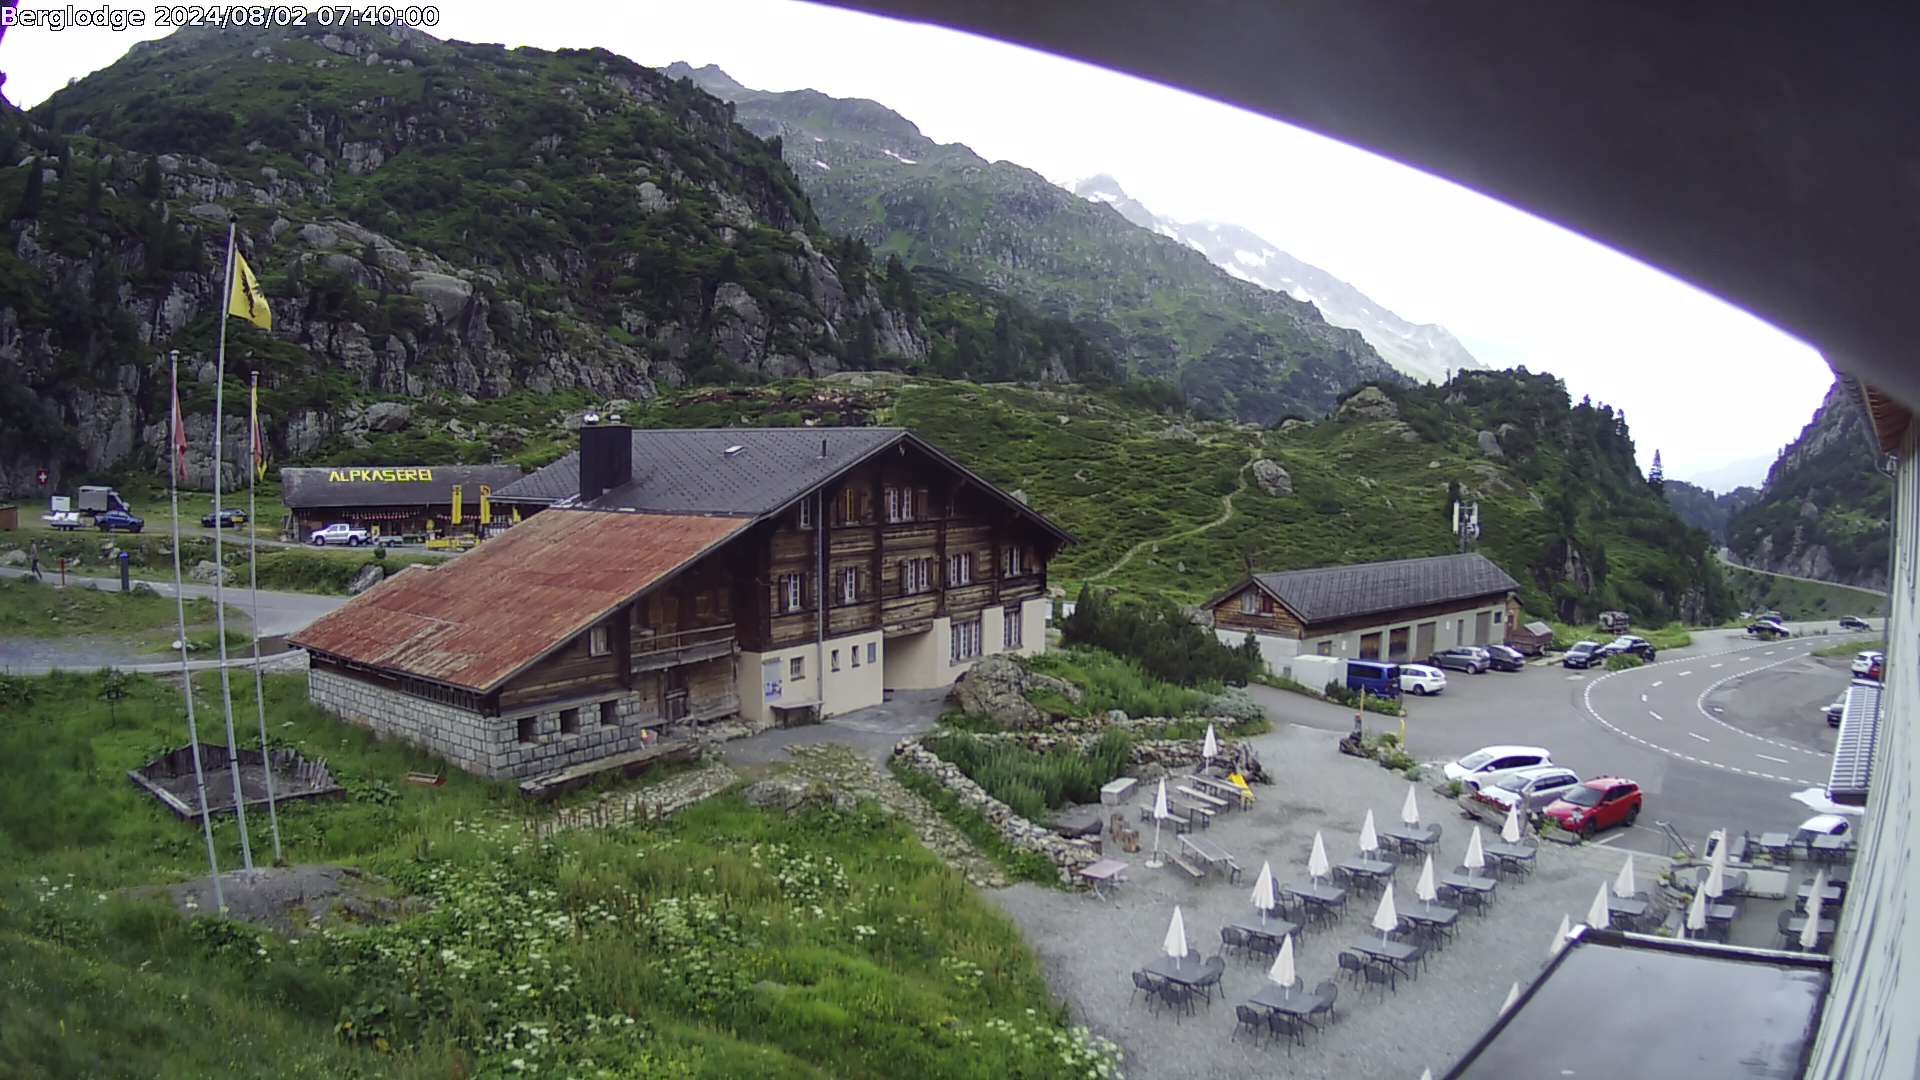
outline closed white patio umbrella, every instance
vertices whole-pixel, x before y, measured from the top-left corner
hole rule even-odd
[[[1437,892],[1433,862],[1431,852],[1425,858],[1422,871],[1416,886],[1416,896],[1424,902],[1431,903],[1437,900]]]
[[[1799,936],[1799,942],[1804,950],[1811,952],[1817,947],[1819,936],[1819,925],[1823,903],[1823,895],[1827,885],[1827,879],[1824,869],[1820,869],[1814,879],[1812,893],[1807,906],[1807,921]]]
[[[1146,864],[1149,867],[1155,868],[1165,865],[1160,855],[1160,837],[1161,821],[1171,816],[1169,811],[1165,779],[1163,776],[1159,782],[1152,811],[1155,823],[1155,839],[1153,852]]]
[[[1410,782],[1401,811],[1400,818],[1402,823],[1410,827],[1418,825],[1420,820],[1415,793],[1415,785]]]
[[[1704,887],[1706,895],[1716,900],[1721,897],[1725,889],[1724,879],[1726,870],[1727,853],[1727,837],[1723,829],[1718,835],[1718,841],[1715,845]]]
[[[1165,954],[1176,959],[1176,966],[1187,956],[1188,948],[1183,918],[1180,908],[1176,905],[1163,945]]]
[[[1562,920],[1555,934],[1550,951],[1550,956],[1556,956],[1564,949],[1572,931],[1572,927],[1569,916],[1563,914]]]
[[[1393,896],[1393,883],[1389,880],[1370,923],[1381,932],[1383,941],[1387,934],[1398,928],[1399,919]]]
[[[1685,926],[1689,936],[1695,936],[1706,929],[1707,894],[1704,887],[1697,888],[1686,915]]]
[[[1587,915],[1587,924],[1595,928],[1606,929],[1610,924],[1610,913],[1607,902],[1607,885],[1603,881],[1597,889],[1596,895]]]
[[[1486,866],[1480,826],[1476,824],[1472,832],[1463,863],[1471,871],[1478,871]]]
[[[1375,827],[1373,811],[1368,808],[1359,837],[1359,850],[1367,856],[1377,852],[1379,846]]]
[[[1629,851],[1613,886],[1613,892],[1615,896],[1624,899],[1632,898],[1635,894],[1635,877],[1633,853]]]
[[[1282,944],[1274,962],[1270,967],[1268,975],[1271,980],[1281,986],[1288,997],[1296,978],[1292,934],[1288,934],[1283,937]]]
[[[1504,842],[1510,844],[1518,844],[1521,839],[1521,830],[1518,812],[1518,803],[1511,807],[1502,827],[1501,836]]]
[[[1330,872],[1330,863],[1326,853],[1322,833],[1316,829],[1308,866],[1309,875],[1316,880],[1327,876]]]
[[[1264,861],[1256,881],[1252,895],[1253,904],[1260,913],[1264,923],[1269,912],[1276,906],[1277,900],[1275,893],[1274,882],[1269,862]]]
[[[1517,1003],[1520,993],[1517,981],[1511,984],[1510,990],[1501,1007],[1501,1013],[1508,1011]]]
[[[1212,760],[1219,752],[1214,726],[1210,723],[1206,730],[1203,745],[1203,756],[1209,768]]]

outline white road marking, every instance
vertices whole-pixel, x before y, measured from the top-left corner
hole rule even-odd
[[[1586,675],[1577,674],[1575,675],[1569,675],[1565,677],[1567,681],[1580,681],[1585,679]]]
[[[1617,832],[1604,839],[1593,841],[1596,846],[1605,846],[1610,844],[1624,836],[1625,832]]]
[[[1678,672],[1676,677],[1683,677],[1690,676],[1693,672],[1690,670]]]
[[[1704,742],[1708,742],[1712,741],[1708,737],[1702,736],[1696,733],[1690,731],[1686,733],[1697,740]]]
[[[1658,688],[1663,684],[1664,680],[1655,680],[1651,685],[1652,688]]]
[[[1770,656],[1775,655],[1774,651],[1769,650],[1762,653],[1763,656]]]
[[[1782,764],[1790,764],[1786,759],[1784,759],[1763,754],[1756,754],[1756,756],[1762,759]]]
[[[1715,663],[1710,665],[1710,669],[1716,669],[1720,668],[1724,666],[1722,663]]]
[[[1642,703],[1646,703],[1648,699],[1648,695],[1645,693],[1640,694],[1640,700]]]
[[[1656,721],[1664,722],[1664,718],[1656,712],[1649,710],[1649,715]]]

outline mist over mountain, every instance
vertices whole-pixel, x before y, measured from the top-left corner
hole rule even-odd
[[[1443,382],[1451,372],[1485,369],[1449,331],[1436,324],[1414,324],[1379,304],[1351,284],[1280,249],[1241,225],[1207,221],[1186,223],[1157,215],[1126,193],[1112,176],[1101,174],[1076,183],[1074,193],[1090,201],[1107,204],[1132,223],[1192,247],[1229,275],[1314,305],[1330,324],[1358,331],[1382,357],[1403,373],[1425,382]]]

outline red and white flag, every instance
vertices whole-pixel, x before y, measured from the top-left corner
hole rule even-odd
[[[174,470],[178,481],[186,481],[186,454],[187,446],[183,420],[178,392],[177,369],[173,372],[171,411],[172,435],[172,447],[174,458]]]

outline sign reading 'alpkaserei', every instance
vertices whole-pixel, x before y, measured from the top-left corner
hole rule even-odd
[[[355,483],[360,482],[431,482],[433,478],[431,468],[349,468],[345,469],[330,469],[328,475],[329,482]]]

